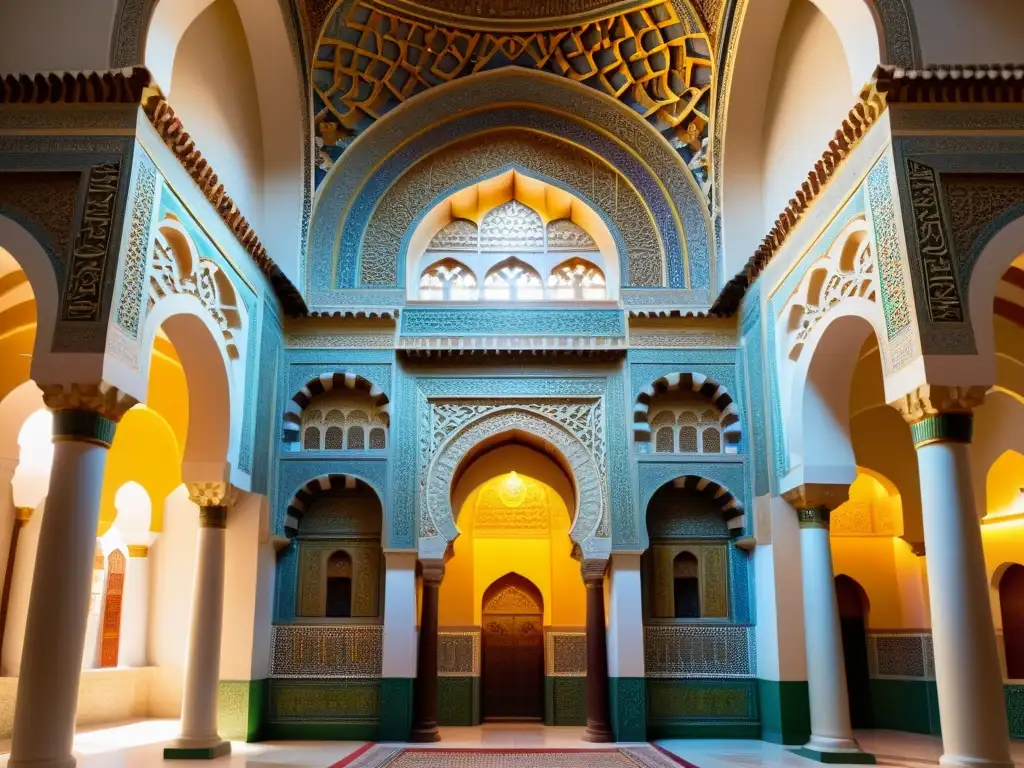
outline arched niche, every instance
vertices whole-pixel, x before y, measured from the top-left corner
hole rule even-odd
[[[383,507],[377,492],[364,481],[349,475],[326,475],[307,482],[294,496],[287,507],[285,532],[294,540],[296,567],[293,572],[283,571],[282,578],[295,580],[294,587],[296,618],[375,623],[382,621],[383,594],[381,541],[383,522]]]
[[[650,544],[641,561],[645,620],[655,623],[729,618],[732,614],[732,589],[746,590],[746,584],[730,585],[730,548],[734,534],[742,532],[744,520],[742,505],[726,488],[706,478],[683,475],[663,485],[655,491],[646,504],[646,529]]]
[[[585,559],[605,559],[610,551],[610,528],[608,517],[607,485],[598,463],[605,457],[595,457],[578,437],[552,418],[524,408],[504,407],[489,411],[453,432],[437,449],[428,465],[420,522],[420,559],[439,559],[458,535],[452,504],[452,491],[459,476],[476,456],[494,446],[512,440],[536,447],[558,462],[574,484],[575,504],[569,537]]]
[[[572,192],[521,170],[512,168],[475,182],[468,182],[421,214],[418,223],[404,242],[407,295],[409,299],[424,299],[422,277],[432,265],[446,260],[458,264],[478,288],[476,295],[463,290],[457,298],[464,300],[488,297],[479,288],[497,265],[511,256],[536,269],[543,286],[548,286],[559,267],[575,259],[588,261],[597,269],[605,286],[599,298],[615,299],[618,291],[621,233],[614,235],[606,222],[607,214],[600,213]],[[544,289],[540,297],[557,300],[562,297]],[[497,237],[489,233],[496,228],[503,234]],[[587,298],[569,295],[569,299]]]
[[[308,381],[291,399],[284,410],[282,439],[288,450],[384,450],[389,443],[390,404],[387,396],[379,386],[360,375],[342,371],[325,373]]]
[[[332,290],[359,285],[360,246],[368,219],[383,194],[419,159],[461,138],[495,129],[522,128],[568,140],[594,153],[619,170],[653,210],[666,211],[655,215],[665,247],[669,287],[710,290],[710,218],[692,176],[674,149],[636,114],[585,87],[548,74],[508,67],[432,88],[428,97],[416,97],[377,121],[373,126],[356,138],[328,174],[320,189],[311,227],[309,284],[311,304],[330,303]]]

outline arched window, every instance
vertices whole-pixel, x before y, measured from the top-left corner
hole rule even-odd
[[[675,451],[674,438],[674,429],[669,426],[658,428],[656,435],[656,452],[671,453]]]
[[[426,300],[443,300],[448,301],[475,300],[478,295],[478,289],[476,277],[465,265],[453,259],[444,259],[431,265],[422,273],[419,286],[419,298]]]
[[[717,427],[706,427],[702,430],[701,443],[702,453],[721,453],[721,434]]]
[[[544,299],[544,286],[537,271],[525,263],[513,257],[498,264],[489,271],[484,282],[484,299],[511,301],[538,300]]]
[[[381,450],[386,448],[386,430],[382,427],[374,427],[370,430],[369,437],[369,448],[372,450]]]
[[[1005,572],[999,582],[999,593],[1007,676],[1011,680],[1024,679],[1024,566],[1013,564]]]
[[[548,298],[555,300],[599,300],[607,298],[607,292],[604,274],[592,263],[581,258],[573,258],[555,267],[548,279]]]
[[[345,551],[337,551],[330,556],[327,563],[326,604],[326,617],[337,618],[350,618],[352,614],[352,559]]]
[[[339,450],[343,449],[343,427],[339,426],[331,426],[327,428],[325,438],[325,449],[330,450]]]
[[[321,446],[320,439],[320,431],[318,427],[309,426],[304,430],[303,447],[306,450],[319,450]]]
[[[683,552],[675,557],[673,568],[675,618],[701,618],[700,600],[699,569],[698,559],[692,553]]]
[[[348,428],[348,446],[349,450],[363,450],[365,447],[365,430],[363,426],[353,425]]]

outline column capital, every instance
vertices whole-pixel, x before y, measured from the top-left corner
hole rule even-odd
[[[136,398],[103,381],[89,383],[51,384],[40,384],[43,394],[43,401],[47,408],[54,411],[92,411],[115,423],[119,422],[126,412],[139,402]]]
[[[849,486],[837,484],[808,483],[797,486],[781,494],[782,498],[798,511],[805,510],[825,510],[830,512],[848,500],[849,492]]]
[[[445,564],[443,560],[437,559],[428,559],[426,560],[420,560],[421,569],[421,573],[424,585],[439,586],[443,579],[445,570]]]
[[[910,426],[915,448],[938,442],[970,443],[972,436],[973,421],[972,411],[983,402],[989,386],[972,386],[966,387],[925,384],[890,404],[899,411]]]
[[[585,584],[590,587],[593,583],[602,584],[608,567],[609,561],[605,559],[588,559],[584,558],[581,562],[581,574]]]
[[[24,525],[30,520],[35,508],[30,507],[16,507],[15,510],[16,520],[22,525]]]
[[[128,553],[130,558],[147,558],[149,551],[149,546],[145,545],[134,545],[128,544],[127,547]]]
[[[191,501],[200,507],[215,506],[228,506],[234,503],[235,490],[231,484],[223,481],[216,481],[212,482],[185,482]]]

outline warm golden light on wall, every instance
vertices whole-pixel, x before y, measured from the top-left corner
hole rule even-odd
[[[514,470],[503,478],[499,490],[499,495],[503,503],[509,507],[517,507],[521,505],[526,497],[527,487],[525,483]]]

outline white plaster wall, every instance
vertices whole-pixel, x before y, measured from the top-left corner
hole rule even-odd
[[[254,664],[259,660],[265,668],[269,650],[269,616],[262,605],[257,608],[259,594],[261,561],[266,561],[264,550],[260,543],[260,514],[266,509],[263,497],[245,493],[238,503],[229,511],[226,542],[225,581],[225,593],[220,665],[220,679],[225,680],[247,680],[251,678]],[[257,635],[256,620],[258,613],[262,615],[266,626],[261,627],[259,649],[254,641]]]
[[[804,638],[804,614],[802,600],[799,530],[796,513],[783,499],[774,496],[771,500],[771,545],[757,545],[753,554],[756,612],[757,621],[755,629],[758,677],[767,680],[806,680],[806,652]]]
[[[1024,62],[1024,4],[1017,0],[909,0],[914,12],[924,64]]]
[[[65,0],[6,0],[0,3],[0,72],[33,72],[57,70],[79,70],[106,69],[109,64],[111,41],[118,0],[76,0],[72,5]]]
[[[195,142],[245,216],[259,233],[263,220],[263,142],[255,80],[246,37],[237,10],[231,0],[216,0],[198,16],[183,35],[175,56],[169,99]]]
[[[198,509],[189,499],[185,486],[180,486],[167,497],[164,509],[163,534],[150,550],[151,584],[149,628],[149,660],[154,667],[150,692],[150,716],[178,718],[180,712],[182,677],[190,616],[190,607],[195,566],[195,555],[198,526]]]
[[[778,43],[777,55],[769,87],[764,124],[764,145],[762,235],[768,231],[827,146],[855,101],[854,88],[840,38],[832,24],[809,0],[792,0]]]
[[[76,720],[76,727],[82,727],[118,723],[146,716],[151,672],[152,668],[112,668],[83,671],[80,680]],[[0,678],[0,739],[11,739],[18,682],[18,678]]]

